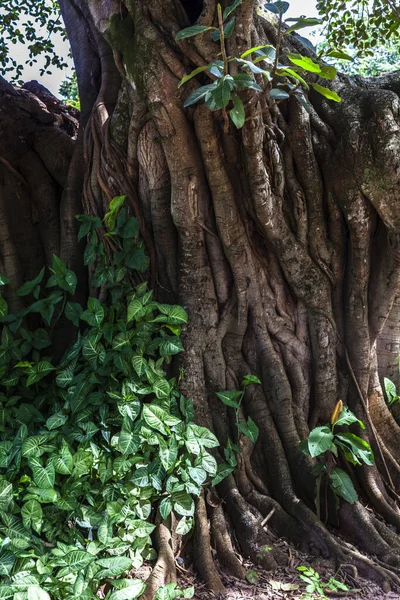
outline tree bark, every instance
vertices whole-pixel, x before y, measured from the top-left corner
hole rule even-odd
[[[183,99],[200,84],[196,79],[178,89],[179,80],[190,71],[215,59],[220,48],[205,35],[175,42],[177,32],[194,21],[202,26],[215,23],[216,1],[144,0],[59,0],[74,55],[83,110],[80,130],[68,172],[58,182],[64,189],[61,206],[47,184],[45,207],[38,198],[38,226],[30,234],[29,245],[38,255],[36,262],[17,252],[4,232],[2,257],[11,279],[19,284],[28,274],[20,264],[29,265],[29,273],[54,250],[54,242],[60,240],[63,257],[85,278],[80,249],[70,243],[76,228],[73,218],[82,199],[86,212],[103,216],[112,197],[126,193],[132,213],[137,217],[151,262],[150,277],[159,299],[180,302],[189,312],[189,324],[184,334],[182,391],[194,400],[197,422],[213,429],[224,448],[228,439],[238,440],[232,412],[216,398],[215,391],[238,388],[244,374],[255,373],[263,383],[247,387],[240,419],[251,417],[261,430],[257,444],[244,443],[237,470],[212,492],[216,502],[198,501],[196,544],[209,544],[206,505],[211,517],[211,538],[224,565],[231,550],[229,531],[243,554],[271,569],[284,560],[268,529],[325,555],[355,564],[360,571],[382,582],[399,585],[400,556],[398,539],[391,528],[400,529],[399,495],[400,481],[398,426],[387,408],[379,380],[389,374],[400,344],[398,314],[400,281],[399,128],[399,97],[391,77],[371,81],[341,77],[331,83],[343,100],[336,105],[310,92],[310,115],[294,98],[271,107],[265,95],[244,95],[247,117],[243,129],[225,131],[222,115],[200,104],[183,110]],[[367,435],[376,455],[376,467],[357,467],[352,472],[361,500],[356,505],[342,505],[336,526],[362,549],[375,554],[376,563],[342,542],[317,518],[312,461],[299,450],[299,443],[315,425],[327,423],[339,398],[367,424]],[[235,34],[227,40],[229,56],[238,56],[249,47],[276,42],[275,27],[257,14],[255,0],[244,0],[236,12]],[[14,161],[0,167],[29,207],[34,164],[31,156],[25,167]],[[205,553],[197,566],[209,584],[220,592],[223,586]],[[157,562],[157,584],[172,578],[169,559]],[[45,161],[45,140],[34,146],[47,170],[58,181],[51,161]],[[293,36],[286,36],[283,48],[308,53]],[[228,568],[243,578],[241,561],[229,560]],[[387,526],[364,509],[366,501],[386,521]],[[50,214],[55,228],[39,230]],[[261,545],[272,545],[274,550],[259,557]],[[10,91],[0,92],[8,103],[16,102]],[[31,220],[25,204],[20,214]],[[262,523],[269,516],[267,530]]]

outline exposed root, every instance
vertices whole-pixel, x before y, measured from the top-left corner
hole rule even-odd
[[[194,549],[194,559],[200,575],[205,582],[208,588],[215,593],[224,593],[226,590],[217,572],[211,552],[211,544],[208,520],[206,507],[204,499],[204,493],[203,491],[196,504],[195,518]]]
[[[222,506],[210,508],[211,518],[211,522],[212,536],[219,561],[231,574],[240,579],[244,579],[246,571],[235,554],[231,538],[228,531]]]
[[[157,560],[152,572],[146,582],[146,589],[144,593],[141,597],[141,600],[152,600],[158,588],[176,580],[176,572],[174,556],[172,548],[172,538],[170,529],[165,522],[163,522],[158,518],[158,523],[156,531],[156,545],[158,548],[158,555]]]

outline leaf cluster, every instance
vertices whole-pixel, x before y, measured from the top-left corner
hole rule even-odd
[[[0,395],[0,598],[18,600],[95,600],[100,586],[108,582],[107,600],[138,598],[145,588],[143,581],[125,577],[127,572],[156,557],[152,542],[156,510],[166,520],[172,512],[178,521],[177,534],[187,534],[193,526],[194,502],[206,480],[216,474],[217,464],[209,450],[219,445],[210,430],[195,424],[193,404],[180,393],[177,380],[166,373],[173,356],[183,351],[180,335],[188,316],[181,306],[157,303],[145,283],[133,288],[128,274],[133,267],[145,272],[148,262],[139,236],[138,223],[123,206],[124,196],[112,200],[106,219],[107,229],[105,234],[99,218],[81,215],[80,238],[88,238],[84,262],[94,265],[93,285],[105,289],[111,301],[103,304],[95,297],[90,297],[84,307],[72,299],[78,279],[60,258],[53,256],[52,267],[18,289],[19,296],[33,296],[33,301],[27,308],[15,314],[9,314],[6,300],[1,295]],[[75,331],[75,340],[58,361],[52,354],[52,344],[58,319],[70,321]],[[171,584],[158,593],[158,598],[191,597],[192,592],[179,590]],[[111,237],[116,251],[110,255],[105,252],[102,240]],[[8,284],[6,277],[0,277],[0,285]]]
[[[351,432],[337,432],[335,428],[351,425],[357,423],[361,429],[365,429],[364,424],[345,406],[339,401],[338,406],[339,410],[335,409],[331,425],[318,426],[311,431],[308,438],[300,443],[300,449],[306,454],[312,457],[321,457],[322,459],[316,466],[315,473],[318,477],[327,476],[329,484],[335,495],[340,497],[350,503],[354,503],[359,499],[350,476],[344,471],[335,465],[332,469],[331,464],[336,465],[336,459],[340,454],[345,461],[355,466],[359,466],[363,464],[374,465],[374,456],[368,442]]]

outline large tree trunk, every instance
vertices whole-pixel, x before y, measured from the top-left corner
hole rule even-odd
[[[246,443],[236,472],[198,503],[196,539],[199,570],[210,586],[219,591],[223,588],[211,560],[207,511],[220,562],[240,577],[244,569],[231,552],[231,530],[243,554],[271,569],[283,559],[278,549],[259,557],[260,546],[271,541],[262,520],[272,513],[267,524],[279,534],[345,562],[352,562],[371,577],[399,584],[400,580],[388,564],[400,569],[400,541],[391,528],[400,529],[400,514],[397,503],[400,484],[399,428],[386,406],[379,379],[392,366],[380,350],[397,348],[400,341],[397,313],[400,284],[399,101],[390,79],[356,82],[340,77],[334,84],[343,101],[337,106],[311,94],[312,111],[310,115],[293,99],[268,110],[265,94],[248,104],[244,129],[225,132],[222,116],[201,105],[184,111],[183,100],[198,84],[195,80],[178,91],[178,81],[188,72],[215,59],[220,48],[205,35],[175,43],[176,32],[193,22],[209,26],[215,19],[216,1],[144,0],[59,0],[75,58],[83,110],[81,127],[64,192],[60,224],[63,255],[75,269],[81,264],[79,249],[70,242],[81,196],[88,213],[103,215],[114,195],[126,194],[139,223],[151,261],[151,278],[159,299],[179,302],[188,310],[190,321],[184,336],[185,350],[180,366],[184,368],[183,392],[195,401],[197,421],[213,429],[223,446],[237,435],[231,410],[220,403],[214,392],[238,388],[243,374],[256,373],[263,385],[248,387],[240,419],[251,416],[261,430],[256,446]],[[367,435],[376,455],[376,467],[357,467],[352,473],[362,501],[341,507],[337,525],[360,548],[378,556],[376,564],[339,542],[316,516],[311,460],[298,449],[314,425],[328,422],[338,399],[342,399],[367,425]],[[229,55],[236,56],[252,46],[276,42],[275,28],[257,15],[254,0],[243,0],[236,13],[236,33],[228,41]],[[170,579],[173,567],[165,525],[159,525],[160,558],[149,590]],[[367,501],[390,527],[363,508]],[[307,54],[295,39],[284,42]],[[45,250],[52,251],[53,231]],[[384,326],[390,313],[395,325]],[[86,161],[84,178],[81,170],[83,153]]]

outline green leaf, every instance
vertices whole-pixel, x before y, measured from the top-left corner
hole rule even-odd
[[[351,433],[341,433],[339,434],[335,434],[335,438],[339,439],[349,446],[352,452],[363,462],[368,465],[374,465],[374,456],[370,445],[366,441],[359,437]]]
[[[115,556],[110,558],[103,558],[96,561],[96,565],[103,567],[103,570],[99,572],[96,576],[100,579],[107,577],[115,577],[123,574],[129,571],[132,565],[132,561],[130,558],[122,556]]]
[[[338,468],[334,468],[329,475],[330,480],[330,484],[335,494],[341,497],[349,503],[354,504],[358,499],[358,497],[353,484],[348,474]]]
[[[214,63],[211,63],[197,68],[193,70],[190,74],[185,75],[181,80],[178,85],[178,89],[179,88],[185,83],[200,73],[210,69]]]
[[[67,302],[65,308],[65,314],[66,318],[70,320],[74,325],[78,327],[79,325],[79,320],[83,310],[80,304],[79,303],[71,302]]]
[[[223,463],[218,465],[217,472],[215,476],[212,481],[212,485],[214,486],[221,482],[222,481],[227,477],[234,471],[235,467],[229,465],[225,463]]]
[[[198,35],[207,31],[216,29],[214,27],[193,25],[195,26],[193,26],[180,30],[175,38],[176,42],[177,41]]]
[[[145,312],[145,310],[141,301],[137,299],[133,299],[128,305],[127,314],[127,321],[128,323],[132,321],[133,319],[138,320]]]
[[[319,76],[326,79],[331,80],[335,79],[336,75],[337,77],[337,72],[336,68],[330,65],[320,65],[321,69]]]
[[[284,90],[280,88],[274,88],[270,90],[269,94],[272,99],[277,100],[284,100],[289,98],[290,97],[288,93]]]
[[[167,319],[166,323],[173,324],[180,324],[180,325],[188,323],[188,317],[187,313],[180,305],[157,304],[158,308],[162,314],[166,315]]]
[[[240,407],[240,402],[237,400],[240,400],[243,394],[243,392],[236,390],[232,391],[228,390],[223,392],[217,392],[216,394],[221,401],[226,405],[239,409]]]
[[[21,513],[23,521],[24,526],[28,529],[32,528],[38,533],[40,533],[43,522],[43,512],[40,504],[36,499],[31,499],[26,502],[21,509]]]
[[[227,75],[217,81],[217,84],[212,92],[212,97],[218,109],[226,107],[228,105],[231,98],[231,92],[234,86],[234,82],[233,78],[229,75]]]
[[[232,99],[234,104],[234,108],[230,110],[230,118],[238,130],[243,127],[245,120],[245,112],[243,103],[241,99],[236,94],[232,94]]]
[[[330,100],[332,100],[336,102],[341,102],[341,99],[337,93],[330,89],[320,85],[316,83],[311,83],[311,86],[319,93],[326,98]]]
[[[53,464],[47,463],[45,467],[43,467],[39,459],[35,458],[31,458],[28,462],[29,466],[33,472],[33,476],[35,484],[41,489],[52,488],[54,487],[55,479],[55,470]]]
[[[196,103],[214,90],[216,86],[214,82],[213,84],[209,84],[204,86],[202,86],[196,90],[190,95],[188,97],[184,102],[183,106],[186,108]]]
[[[317,26],[317,25],[321,24],[321,20],[317,18],[312,18],[300,17],[298,18],[291,18],[286,20],[286,22],[294,22],[294,24],[289,27],[285,32],[287,34],[300,30],[304,28]]]
[[[177,441],[175,437],[171,437],[168,444],[164,439],[160,438],[159,443],[160,450],[159,451],[159,456],[162,464],[166,471],[168,471],[175,466],[177,459],[179,450]]]
[[[8,304],[0,292],[0,318],[2,318],[8,314]]]
[[[93,327],[100,327],[104,319],[105,313],[104,307],[100,303],[96,298],[90,297],[87,304],[88,308],[80,316],[81,320],[83,320]]]
[[[245,375],[242,380],[242,386],[247,386],[253,384],[262,384],[261,380],[256,376],[252,374],[247,374],[249,375]]]
[[[192,498],[187,492],[181,491],[182,492],[177,492],[172,495],[173,508],[176,513],[182,516],[193,516],[195,507],[194,502]]]
[[[172,510],[173,506],[173,504],[171,498],[167,497],[160,502],[160,504],[159,508],[162,519],[167,519]]]
[[[336,58],[342,60],[352,61],[355,59],[354,58],[345,52],[341,50],[335,50],[333,49],[328,51],[325,55],[327,57],[331,57]]]
[[[7,511],[10,504],[13,498],[12,493],[13,495],[13,488],[12,484],[5,480],[0,480],[0,511]]]
[[[10,284],[10,280],[4,275],[0,274],[0,287],[3,286]]]
[[[51,600],[50,595],[38,585],[32,585],[27,588],[27,600]]]
[[[122,430],[119,436],[118,447],[123,455],[131,455],[135,454],[140,445],[140,441],[141,441],[139,436],[134,434],[130,431]]]
[[[317,427],[312,430],[308,438],[308,448],[311,456],[314,457],[318,456],[329,450],[333,441],[333,434],[328,426],[320,426],[322,427]]]
[[[39,381],[51,372],[55,370],[55,368],[52,364],[47,361],[41,361],[33,366],[30,371],[27,380],[26,385],[29,386]]]
[[[277,14],[281,15],[285,13],[286,13],[289,8],[289,2],[278,0],[277,2],[269,3],[264,4],[264,8],[275,14]]]
[[[42,280],[45,272],[45,268],[43,267],[40,272],[36,278],[30,281],[25,282],[17,291],[17,295],[20,296],[25,296],[33,292],[33,291],[36,287]]]
[[[148,405],[144,405],[143,410],[143,417],[147,424],[152,428],[166,435],[169,433],[165,425],[169,425],[171,426],[176,425],[181,422],[179,419],[171,415],[165,410],[161,407],[155,404]]]
[[[132,365],[134,368],[136,372],[139,377],[145,372],[146,364],[147,364],[146,360],[143,356],[143,354],[140,354],[132,356]]]
[[[61,412],[58,412],[48,418],[46,422],[46,427],[50,430],[56,429],[60,427],[65,424],[69,417]]]
[[[289,53],[288,52],[287,56],[292,63],[306,71],[310,72],[319,73],[321,72],[321,68],[319,64],[314,62],[311,58],[299,54]]]
[[[64,439],[63,441],[58,455],[52,456],[51,459],[53,465],[56,472],[65,475],[71,474],[73,467],[73,458],[68,445]]]
[[[119,588],[112,592],[108,600],[132,600],[142,595],[146,588],[146,584],[142,580],[136,579],[121,579],[117,580],[113,580],[113,585]]]
[[[225,21],[228,16],[230,16],[242,2],[242,0],[234,0],[233,4],[232,4],[224,9],[223,16],[223,20]]]
[[[258,53],[259,50],[269,49],[273,49],[275,55],[275,47],[269,44],[267,45],[262,45],[250,48],[243,53],[241,54],[240,58],[244,58],[249,55],[253,53]]]
[[[384,380],[384,385],[389,405],[393,403],[393,401],[397,396],[397,392],[395,384],[389,379],[385,377]]]
[[[233,78],[235,83],[235,87],[238,88],[243,88],[254,89],[254,90],[262,92],[262,88],[258,85],[250,75],[246,73],[239,73],[233,76]]]
[[[163,356],[170,356],[178,354],[183,351],[183,346],[181,340],[177,337],[168,336],[164,338],[159,347],[160,355]]]
[[[334,427],[340,426],[349,425],[353,423],[358,423],[361,428],[365,430],[365,426],[362,421],[360,421],[348,407],[347,405],[344,405],[342,411],[339,416],[338,420],[334,423]]]
[[[230,37],[234,31],[235,27],[235,21],[236,21],[235,17],[233,17],[223,25],[224,34],[224,38],[226,39]],[[220,30],[218,29],[211,33],[211,38],[215,41],[220,41]]]
[[[193,519],[189,518],[183,517],[179,522],[176,528],[176,533],[181,536],[185,535],[192,529],[193,525]]]
[[[199,426],[191,422],[187,427],[187,431],[186,432],[188,441],[193,440],[198,443],[201,447],[206,448],[219,447],[219,442],[215,435],[208,430],[207,428]]]

